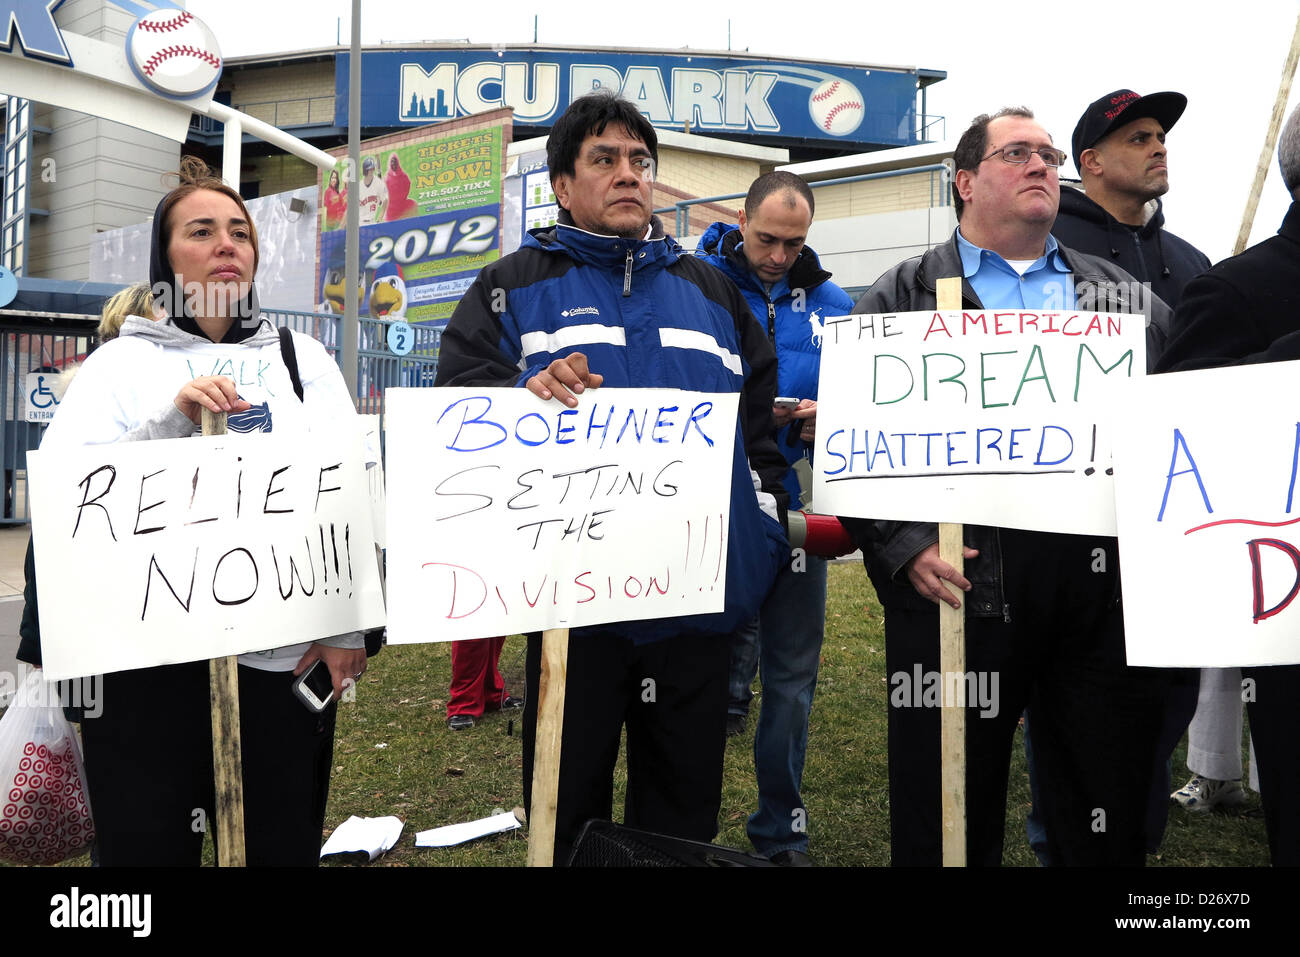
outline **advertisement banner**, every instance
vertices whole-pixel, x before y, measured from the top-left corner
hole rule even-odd
[[[444,324],[481,267],[499,258],[502,128],[498,126],[386,147],[381,140],[362,145],[361,174],[350,182],[345,159],[322,182],[319,286],[321,309],[341,314],[344,310],[345,221],[348,189],[359,190],[362,285],[359,302],[360,317]]]

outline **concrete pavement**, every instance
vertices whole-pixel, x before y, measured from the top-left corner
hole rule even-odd
[[[25,582],[24,569],[25,554],[30,535],[30,525],[0,527],[0,672],[17,674],[17,662],[15,656],[18,644],[18,631],[23,607],[22,594]]]

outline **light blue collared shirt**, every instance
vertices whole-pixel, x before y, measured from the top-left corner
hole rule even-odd
[[[959,228],[956,234],[958,248],[963,266],[963,273],[985,308],[1072,309],[1076,305],[1075,289],[1070,270],[1061,254],[1055,237],[1048,233],[1044,255],[1038,259],[1021,275],[998,253],[974,245],[963,237]]]

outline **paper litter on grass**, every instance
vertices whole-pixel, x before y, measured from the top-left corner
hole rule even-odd
[[[337,827],[321,849],[320,857],[332,854],[362,852],[368,853],[371,861],[394,846],[405,824],[398,817],[362,818],[354,815]]]
[[[447,847],[467,842],[486,835],[500,833],[520,827],[520,822],[512,811],[503,811],[483,819],[446,826],[416,833],[416,847]]]

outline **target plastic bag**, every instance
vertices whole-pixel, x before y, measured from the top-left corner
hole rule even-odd
[[[84,768],[74,728],[60,709],[54,683],[47,683],[39,670],[29,674],[0,722],[0,860],[21,864],[51,865],[82,854],[89,848],[94,832],[87,794]]]

